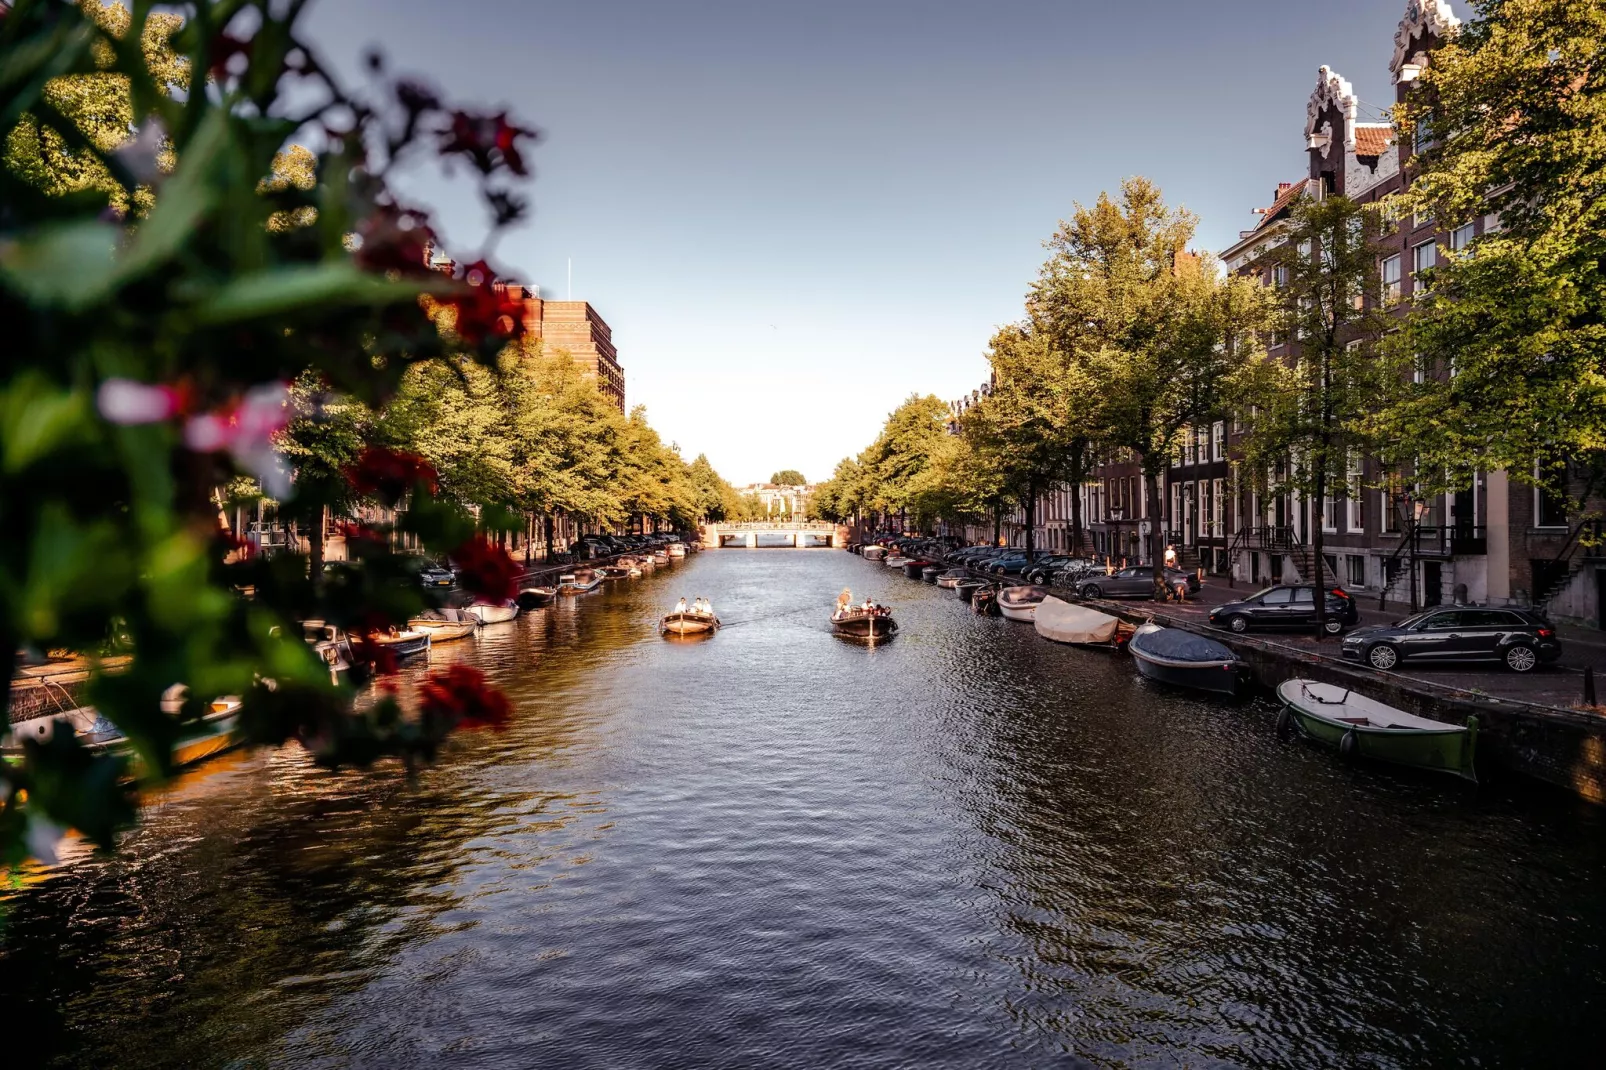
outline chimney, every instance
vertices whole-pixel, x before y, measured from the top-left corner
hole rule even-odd
[[[1293,187],[1293,183],[1287,182],[1279,182],[1277,188],[1277,195],[1279,197]]]

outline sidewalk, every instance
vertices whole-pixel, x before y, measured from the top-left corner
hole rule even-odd
[[[1560,661],[1522,676],[1496,666],[1478,664],[1406,665],[1396,671],[1401,675],[1428,683],[1455,687],[1508,699],[1569,709],[1583,703],[1583,670],[1589,666],[1595,667],[1599,697],[1606,701],[1606,634],[1594,629],[1560,625],[1555,629],[1564,649]],[[1225,578],[1208,577],[1197,596],[1185,604],[1132,602],[1126,604],[1133,609],[1152,604],[1157,612],[1209,631],[1208,615],[1213,607],[1243,598],[1261,587],[1244,582],[1230,588]],[[1342,642],[1337,638],[1322,639],[1297,632],[1257,631],[1251,634],[1339,659]],[[1377,610],[1375,596],[1369,602],[1365,592],[1355,592],[1362,625],[1388,624],[1409,614],[1403,610]]]

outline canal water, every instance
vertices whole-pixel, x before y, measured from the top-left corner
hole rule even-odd
[[[839,551],[724,550],[536,612],[432,656],[481,664],[518,702],[511,728],[454,739],[437,765],[410,777],[393,767],[330,774],[295,752],[228,756],[156,796],[116,857],[79,856],[0,891],[0,999],[10,1066],[185,1067],[489,1067],[1600,1066],[1606,1002],[1606,826],[1600,811],[1554,796],[1340,766],[1332,754],[1276,741],[1269,704],[1227,705],[1163,691],[1137,678],[1127,661],[1041,642],[1028,625],[973,617],[955,597]],[[825,616],[843,586],[896,605],[901,636],[873,650],[832,637]],[[730,626],[710,641],[672,644],[656,637],[655,618],[678,596],[707,595]]]

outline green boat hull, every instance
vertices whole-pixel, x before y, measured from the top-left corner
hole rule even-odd
[[[1353,744],[1349,756],[1426,770],[1447,772],[1475,782],[1476,718],[1470,718],[1466,730],[1449,725],[1444,732],[1374,728],[1336,723],[1310,714],[1291,704],[1286,707],[1303,735],[1317,742],[1344,750],[1344,736],[1353,735]]]

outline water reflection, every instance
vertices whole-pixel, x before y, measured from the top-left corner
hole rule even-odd
[[[116,859],[84,858],[4,897],[8,928],[0,938],[0,999],[53,1065],[699,1066],[1320,1065],[1582,1064],[1594,1056],[1592,1024],[1604,1007],[1602,822],[1598,813],[1548,796],[1510,796],[1377,770],[1346,770],[1322,752],[1276,742],[1269,707],[1207,704],[1152,688],[1117,658],[1040,643],[1027,625],[973,617],[951,596],[837,551],[711,552],[642,580],[563,600],[431,653],[432,666],[471,660],[511,692],[519,711],[509,731],[454,740],[439,764],[410,777],[393,768],[330,775],[292,751],[217,761],[150,802],[144,823]],[[902,630],[895,643],[869,648],[836,642],[826,618],[842,586],[895,605]],[[657,618],[680,595],[710,595],[727,627],[706,643],[661,641]]]

